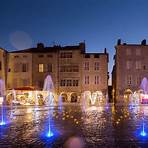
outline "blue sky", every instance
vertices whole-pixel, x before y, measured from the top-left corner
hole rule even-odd
[[[54,43],[65,45],[72,45],[77,44],[85,40],[86,44],[86,48],[88,52],[102,52],[106,47],[110,55],[109,72],[111,72],[113,63],[114,47],[116,44],[118,38],[121,38],[123,42],[132,43],[140,43],[144,38],[147,39],[148,37],[148,0],[0,0],[0,46],[7,49],[7,50],[22,49],[34,46],[39,42],[43,42],[46,46],[50,46]]]

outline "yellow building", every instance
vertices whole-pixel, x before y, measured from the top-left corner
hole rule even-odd
[[[76,102],[80,101],[81,94],[85,91],[92,91],[90,92],[98,91],[102,91],[106,96],[108,89],[108,54],[105,49],[103,53],[86,53],[85,43],[80,43],[79,45],[71,46],[61,46],[45,47],[42,43],[38,43],[36,48],[32,48],[18,51],[9,52],[7,58],[8,69],[7,76],[7,85],[8,89],[12,89],[27,86],[31,86],[38,90],[42,90],[44,82],[45,77],[49,74],[51,75],[54,85],[55,94],[63,96],[63,101],[72,102]]]

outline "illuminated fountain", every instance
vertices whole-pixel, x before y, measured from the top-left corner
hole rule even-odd
[[[5,89],[5,83],[1,78],[0,80],[0,94],[1,108],[1,120],[0,125],[5,125],[6,123],[4,120],[4,109],[3,105],[4,103]]]
[[[54,91],[54,87],[52,79],[50,75],[47,75],[47,76],[44,81],[43,92],[46,92],[47,94],[47,96],[45,98],[45,102],[49,105],[54,105],[55,101],[54,103],[54,97],[53,93]]]
[[[54,105],[54,96],[53,95],[54,87],[52,79],[50,75],[47,75],[47,76],[44,81],[44,85],[43,90],[44,91],[48,92],[48,96],[45,98],[48,99],[48,104],[49,106]],[[52,131],[51,130],[51,124],[50,117],[50,113],[49,111],[49,115],[48,130],[47,137],[52,137],[53,135]]]
[[[144,104],[148,104],[148,81],[146,77],[144,77],[141,82],[140,89],[144,92],[142,93],[141,94],[141,98],[140,96],[141,100],[141,103]]]
[[[145,132],[145,129],[144,118],[143,119],[142,130],[140,134],[140,135],[144,137],[145,136],[148,134]]]
[[[136,106],[134,105],[144,104],[148,104],[148,81],[146,77],[144,77],[141,82],[140,87],[140,89],[139,90],[134,92],[134,94],[131,90],[130,95],[126,95],[125,93],[124,97],[126,101],[128,98],[127,96],[129,96],[129,101],[127,102],[131,104],[129,105]]]
[[[63,104],[62,100],[62,96],[60,94],[58,98],[58,104],[60,112],[62,109],[62,104]]]
[[[136,91],[130,95],[130,102],[129,102],[131,106],[136,106],[140,104],[140,93],[137,91]]]
[[[100,103],[103,103],[103,95],[101,91],[96,91],[92,93],[89,91],[84,91],[83,95],[82,96],[82,105],[84,110],[90,105],[94,105],[92,106],[96,105],[100,105]]]

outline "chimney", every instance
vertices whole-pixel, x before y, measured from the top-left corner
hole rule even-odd
[[[107,49],[105,47],[104,51],[105,55],[107,53]]]
[[[141,45],[146,45],[146,39],[145,39],[141,41]]]
[[[117,41],[117,45],[121,45],[121,39],[118,39]]]
[[[40,49],[44,48],[44,44],[42,43],[38,43],[37,46],[37,48],[41,48]]]
[[[79,42],[79,48],[80,48],[82,53],[85,53],[85,42],[81,42],[80,44]]]

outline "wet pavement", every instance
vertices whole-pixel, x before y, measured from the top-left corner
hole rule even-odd
[[[61,108],[57,107],[40,107],[36,108],[32,106],[13,106],[13,108],[7,107],[6,106],[3,108],[4,114],[4,118],[6,122],[6,125],[0,126],[0,148],[6,147],[50,147],[56,148],[65,147],[70,147],[71,144],[76,148],[79,144],[81,147],[92,148],[100,147],[115,148],[133,148],[148,147],[148,109],[148,105],[134,106],[126,106],[116,105],[109,104],[96,107],[95,106],[91,106],[84,109],[80,105],[76,104],[71,104],[65,105]],[[49,126],[54,136],[48,137],[47,135],[49,130]],[[144,130],[147,134],[146,136],[141,136],[140,134],[143,129],[144,125]]]

